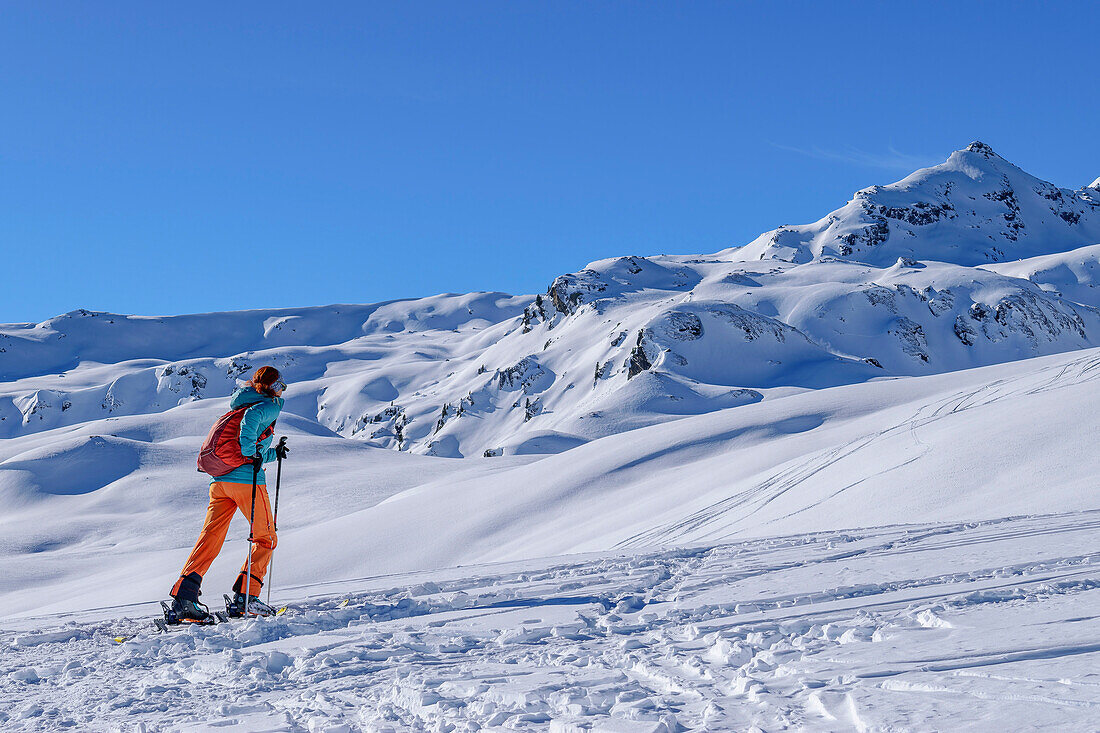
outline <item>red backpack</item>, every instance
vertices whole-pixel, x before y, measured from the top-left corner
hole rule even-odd
[[[240,447],[240,426],[245,412],[251,404],[230,411],[220,417],[211,429],[202,446],[197,460],[198,470],[214,477],[224,476],[239,467],[251,462],[251,456],[243,456]],[[274,422],[257,439],[257,449],[262,441],[274,435]]]

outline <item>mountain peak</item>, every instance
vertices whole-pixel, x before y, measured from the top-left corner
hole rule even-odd
[[[973,141],[963,150],[966,152],[970,152],[977,153],[987,158],[999,157],[990,146],[980,141]]]
[[[766,233],[739,250],[739,258],[756,259],[768,258],[803,263],[826,257],[852,259],[878,266],[891,266],[900,257],[918,261],[931,260],[973,266],[1065,251],[1100,241],[1100,180],[1076,193],[1032,176],[995,153],[989,145],[976,141],[953,153],[945,163],[919,170],[896,183],[863,188],[845,205],[812,224],[784,227]]]
[[[1100,177],[1099,177],[1086,187],[1087,188],[1096,190],[1100,190]]]

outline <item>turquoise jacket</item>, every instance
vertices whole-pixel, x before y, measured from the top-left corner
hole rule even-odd
[[[271,397],[260,393],[250,386],[236,390],[231,398],[230,409],[238,409],[247,405],[251,405],[245,412],[241,422],[240,437],[241,453],[247,457],[254,455],[257,449],[256,441],[260,434],[276,421],[281,411],[284,401],[281,397]],[[211,483],[218,482],[242,483],[251,485],[253,478],[253,467],[251,463],[247,463],[225,475],[212,478]],[[271,444],[275,436],[271,436],[260,442],[259,449],[265,463],[275,461],[277,457]],[[261,469],[256,478],[258,485],[266,485],[266,473]]]

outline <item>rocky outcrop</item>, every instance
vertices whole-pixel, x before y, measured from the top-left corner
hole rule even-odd
[[[653,367],[652,362],[645,351],[645,331],[641,329],[638,333],[635,345],[628,357],[626,365],[627,371],[627,378],[630,379]]]
[[[578,273],[563,275],[555,279],[546,292],[557,311],[567,316],[575,313],[584,302],[589,302],[595,295],[607,289],[607,283],[603,282],[597,272],[590,270],[584,270]]]

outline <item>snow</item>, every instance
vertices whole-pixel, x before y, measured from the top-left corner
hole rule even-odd
[[[658,552],[604,553],[286,588],[294,602],[284,616],[166,634],[148,633],[149,604],[15,622],[0,634],[1,721],[6,730],[137,728],[175,730],[618,730],[622,731],[820,729],[1008,728],[1089,729],[1098,706],[1094,606],[1100,599],[1099,556],[1086,550],[1097,529],[1096,511],[979,522],[891,526],[844,532],[810,533]]]
[[[7,730],[543,730],[572,731],[1020,729],[1090,729],[1099,706],[1096,552],[1100,352],[1100,200],[1032,178],[978,142],[890,186],[873,186],[816,224],[778,229],[743,247],[709,255],[628,256],[603,260],[555,279],[544,295],[452,294],[388,303],[154,317],[75,311],[40,324],[0,324],[0,728]],[[282,475],[273,600],[290,608],[281,616],[157,635],[150,623],[195,538],[206,503],[206,478],[194,471],[195,451],[239,379],[270,362],[291,382],[278,430],[292,447]],[[227,590],[246,551],[240,519],[203,585],[210,605]]]

